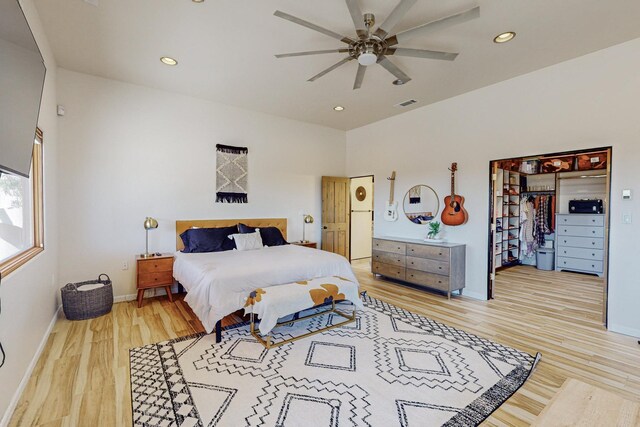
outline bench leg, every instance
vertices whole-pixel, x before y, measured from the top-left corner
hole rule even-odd
[[[216,339],[216,343],[220,343],[221,341],[221,337],[222,331],[221,322],[220,319],[217,323],[216,321],[215,329]]]

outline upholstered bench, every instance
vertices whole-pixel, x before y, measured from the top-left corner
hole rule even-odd
[[[357,309],[364,309],[358,293],[358,284],[350,280],[336,276],[328,276],[286,284],[257,289],[250,294],[245,305],[245,313],[251,313],[250,331],[252,335],[268,349],[355,321],[356,317],[355,313]],[[275,327],[296,322],[325,314],[331,312],[335,313],[347,319],[347,320],[285,340],[276,343],[272,342],[270,333]],[[347,314],[336,309],[336,302],[347,300],[353,303],[353,313]],[[298,318],[298,313],[315,307],[330,306],[329,310],[323,310]],[[294,316],[293,319],[279,323],[278,320],[288,316]],[[257,333],[255,319],[256,315],[260,320]],[[262,337],[266,335],[266,340]]]

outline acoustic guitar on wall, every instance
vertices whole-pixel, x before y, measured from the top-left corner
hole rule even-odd
[[[397,205],[397,201],[394,201],[394,188],[395,176],[396,172],[393,170],[391,177],[386,178],[390,181],[390,197],[388,202],[387,202],[384,214],[384,220],[391,222],[396,221],[398,218]]]
[[[457,226],[465,224],[468,220],[468,214],[464,207],[464,197],[455,194],[455,173],[457,170],[457,163],[452,163],[449,169],[451,172],[451,195],[445,197],[444,204],[444,208],[441,217],[442,223],[451,226]]]

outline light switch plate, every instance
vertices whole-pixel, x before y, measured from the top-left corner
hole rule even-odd
[[[632,214],[630,213],[624,213],[623,216],[623,223],[626,224],[631,224],[632,222]]]
[[[622,199],[625,200],[631,200],[632,196],[632,192],[631,189],[623,189],[622,192]]]

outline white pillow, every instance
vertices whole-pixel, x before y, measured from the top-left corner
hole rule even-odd
[[[258,228],[256,228],[254,233],[234,234],[230,235],[229,238],[234,240],[236,245],[237,250],[242,251],[258,249],[262,248],[264,246],[261,237],[260,233]]]

